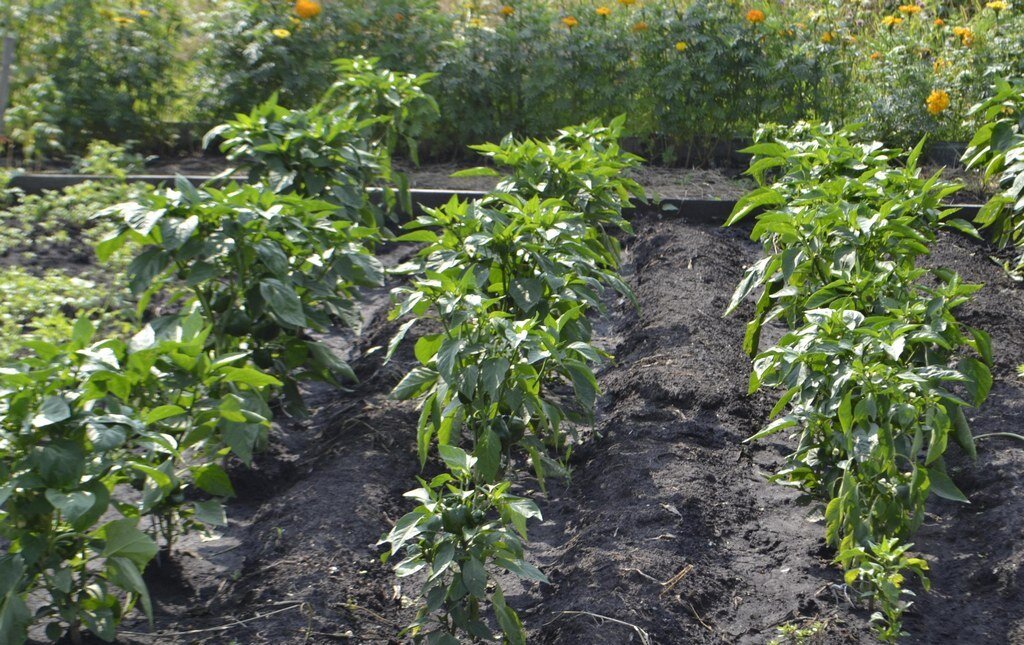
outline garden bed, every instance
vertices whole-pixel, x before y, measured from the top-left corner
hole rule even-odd
[[[796,493],[764,481],[789,449],[783,434],[748,448],[740,442],[761,427],[772,405],[767,395],[745,396],[749,363],[741,348],[746,311],[725,319],[721,314],[744,268],[760,255],[745,233],[648,215],[635,221],[636,235],[627,241],[625,272],[642,308],[615,302],[600,335],[618,362],[599,374],[604,393],[595,429],[574,452],[571,484],[551,482],[546,498],[525,478],[516,487],[538,498],[545,520],[532,526],[529,557],[549,575],[551,585],[526,587],[508,579],[507,592],[536,643],[642,642],[641,633],[656,643],[767,643],[781,624],[820,625],[822,642],[872,642],[865,609],[850,610],[837,586],[842,580],[823,541],[823,528],[798,501]],[[362,383],[350,394],[324,389],[312,392],[313,418],[275,429],[271,450],[258,458],[254,471],[233,470],[239,497],[228,507],[231,524],[217,541],[188,540],[176,562],[149,576],[157,611],[153,633],[143,619],[124,623],[123,643],[289,643],[390,642],[411,618],[415,582],[395,579],[374,543],[411,506],[401,495],[416,484],[415,405],[387,400],[387,393],[413,362],[409,349],[382,367],[378,350],[355,362]],[[921,595],[905,621],[909,642],[1024,642],[1024,575],[1023,445],[1003,439],[980,440],[978,464],[952,460],[953,477],[973,502],[968,506],[935,500],[915,543],[932,564],[933,592]],[[1024,386],[1013,367],[1024,360],[1024,291],[988,259],[990,248],[948,235],[935,248],[933,260],[987,286],[963,309],[965,323],[987,329],[993,336],[996,382],[988,403],[970,421],[975,433],[1018,432],[1024,409]],[[356,356],[386,344],[395,327],[386,321],[386,294],[369,294],[369,323],[360,339],[332,338]],[[391,261],[407,252],[397,247]]]

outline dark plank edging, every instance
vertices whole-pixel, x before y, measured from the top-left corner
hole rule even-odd
[[[735,200],[719,200],[676,198],[662,198],[658,203],[651,202],[637,205],[626,216],[638,214],[658,214],[667,219],[681,219],[695,224],[722,225],[736,205]],[[95,175],[51,174],[26,174],[15,175],[11,180],[10,187],[18,189],[27,194],[38,194],[48,190],[60,190],[82,182],[108,180],[112,178]],[[415,215],[422,207],[437,208],[446,203],[454,196],[467,200],[482,197],[485,193],[481,191],[463,190],[429,189],[410,189]],[[147,183],[156,186],[173,184],[175,177],[167,175],[129,175],[126,181]],[[209,175],[184,175],[185,179],[196,185],[208,182],[225,183],[230,179]],[[959,208],[961,216],[969,220],[975,217],[981,205],[974,204],[957,204],[949,206]]]

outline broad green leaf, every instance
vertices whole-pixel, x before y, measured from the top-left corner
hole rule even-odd
[[[488,428],[483,431],[473,454],[477,457],[477,471],[485,483],[495,482],[501,463],[502,449],[500,437],[492,429]]]
[[[931,490],[940,497],[953,501],[969,503],[968,498],[958,488],[944,471],[931,465],[927,470]]]
[[[196,486],[208,494],[220,497],[233,497],[235,493],[229,477],[225,470],[218,464],[206,464],[192,469],[193,480]]]
[[[476,598],[483,599],[486,594],[487,575],[483,564],[473,556],[470,559],[462,563],[461,567],[462,579],[468,591]]]
[[[122,557],[126,558],[136,565],[142,571],[151,559],[157,554],[158,548],[151,538],[137,528],[133,520],[125,519],[110,521],[95,532],[96,536],[106,541],[100,556],[107,558]]]
[[[414,398],[427,391],[438,380],[438,374],[433,370],[423,367],[415,367],[399,383],[391,393],[390,398],[398,400],[404,400]]]
[[[62,396],[49,396],[44,399],[32,421],[33,427],[40,428],[49,426],[66,420],[71,417],[71,411],[69,406]]]
[[[260,281],[260,293],[267,304],[271,315],[280,322],[294,327],[303,328],[307,326],[307,322],[301,300],[294,290],[277,279],[267,278]]]
[[[207,526],[227,526],[227,520],[224,505],[218,500],[213,499],[196,502],[193,504],[195,519]]]

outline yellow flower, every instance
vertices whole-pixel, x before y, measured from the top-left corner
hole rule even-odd
[[[111,19],[116,23],[122,25],[127,25],[134,24],[135,20],[125,17],[117,16]]]
[[[635,4],[636,0],[617,0],[621,5],[626,6],[630,6],[634,4]]]
[[[301,19],[309,19],[318,16],[322,10],[320,3],[316,0],[296,0],[294,7],[295,12]]]
[[[834,32],[828,31],[823,34],[821,38],[821,42],[826,44],[831,43],[834,38]]]
[[[473,18],[468,21],[468,26],[474,28],[480,28],[484,25],[483,21],[479,18]]]
[[[898,8],[899,12],[910,15],[916,14],[921,11],[921,7],[917,5],[911,4],[909,5],[900,5]]]
[[[986,3],[986,7],[995,11],[1000,11],[1008,9],[1009,7],[1008,3],[1003,0],[994,0]]]
[[[561,21],[567,28],[571,29],[578,25],[578,20],[571,16],[563,17]]]
[[[953,34],[960,39],[962,46],[969,47],[974,43],[974,34],[970,29],[963,27],[953,27]]]
[[[632,31],[636,32],[640,32],[647,31],[648,27],[647,23],[643,21],[639,21],[632,26]]]
[[[903,19],[897,16],[887,15],[882,20],[883,25],[891,29],[893,27],[902,23]]]
[[[283,39],[287,38],[291,36],[291,33],[288,29],[279,28],[272,30],[272,34],[278,38]]]
[[[145,18],[153,15],[151,11],[143,9],[141,9],[136,12],[138,16]]]
[[[512,16],[515,12],[515,9],[511,6],[505,5],[501,7],[500,12],[503,16],[508,17]]]
[[[596,13],[603,17],[608,17],[611,13],[611,9],[605,6],[601,6],[596,8]]]
[[[934,26],[941,27],[945,25],[945,21],[941,18],[936,18],[933,22]]]
[[[759,23],[764,21],[766,17],[764,12],[760,10],[756,9],[752,9],[747,12],[746,16],[746,20],[754,24]]]
[[[931,115],[936,116],[948,108],[950,104],[950,98],[948,93],[944,90],[937,89],[932,91],[926,100],[926,106],[928,111]]]
[[[684,52],[688,47],[687,43],[683,41],[680,41],[675,43],[675,47],[676,51],[680,52]]]

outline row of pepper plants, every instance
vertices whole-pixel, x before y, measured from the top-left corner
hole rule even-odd
[[[890,642],[901,636],[901,615],[912,604],[904,575],[917,574],[927,590],[927,561],[908,554],[909,540],[924,519],[925,503],[931,493],[950,500],[968,501],[947,474],[944,458],[950,443],[975,458],[975,448],[964,410],[982,404],[992,385],[989,335],[957,320],[956,311],[981,285],[965,284],[951,269],[919,267],[941,228],[977,236],[973,226],[942,205],[960,187],[921,174],[917,164],[922,145],[908,154],[859,138],[856,131],[804,124],[789,129],[763,127],[749,151],[754,155],[749,172],[760,186],[740,201],[728,222],[729,226],[758,211],[751,238],[761,242],[766,256],[747,270],[728,308],[731,313],[758,290],[753,319],[748,323],[744,348],[754,359],[749,391],[781,393],[767,426],[750,438],[757,441],[782,431],[793,432],[797,446],[771,479],[809,494],[823,501],[826,538],[856,595],[870,604],[879,637]],[[784,328],[780,339],[766,349],[759,349],[761,333],[769,324]]]
[[[392,185],[391,154],[398,143],[435,107],[421,87],[428,79],[377,69],[372,60],[338,61],[338,83],[310,110],[288,110],[273,99],[213,131],[229,155],[248,168],[251,185],[193,186],[181,178],[173,186],[99,215],[123,220],[120,231],[96,247],[101,260],[117,253],[134,254],[127,273],[138,301],[136,333],[129,338],[100,338],[89,319],[78,320],[67,344],[27,340],[17,363],[0,369],[0,534],[5,553],[0,558],[0,643],[23,643],[31,627],[45,623],[46,638],[82,642],[87,633],[113,642],[119,622],[137,603],[152,620],[152,603],[142,575],[146,568],[172,555],[173,541],[184,532],[225,524],[223,500],[234,495],[227,465],[232,458],[248,464],[266,440],[275,412],[304,413],[300,382],[315,379],[341,384],[355,379],[349,366],[313,335],[337,323],[358,326],[357,288],[383,285],[384,269],[372,253],[383,237],[381,225],[399,201],[400,189],[369,193],[370,185]]]
[[[640,161],[617,146],[625,119],[618,118],[606,125],[594,122],[563,130],[550,141],[504,139],[501,143],[475,147],[496,166],[509,171],[503,176],[492,168],[467,172],[501,177],[495,190],[474,201],[453,200],[414,219],[397,240],[424,245],[414,260],[397,270],[408,277],[407,284],[394,290],[393,319],[405,319],[389,349],[391,355],[414,325],[424,329],[413,347],[418,363],[394,389],[393,398],[420,401],[417,444],[422,465],[436,449],[444,470],[405,495],[418,504],[380,541],[391,545],[383,559],[402,554],[394,569],[400,578],[417,574],[423,579],[419,612],[404,632],[419,642],[438,644],[459,643],[459,638],[490,641],[494,637],[487,613],[488,603],[505,642],[525,643],[525,631],[516,611],[506,603],[499,575],[505,571],[530,581],[546,582],[544,574],[523,555],[529,520],[542,517],[534,501],[511,493],[527,465],[543,489],[546,476],[568,476],[567,462],[580,427],[593,419],[598,390],[594,369],[610,357],[595,342],[590,317],[604,312],[604,297],[609,290],[631,299],[631,291],[618,275],[620,248],[614,233],[631,229],[621,213],[633,197],[644,198],[640,186],[620,174]]]

